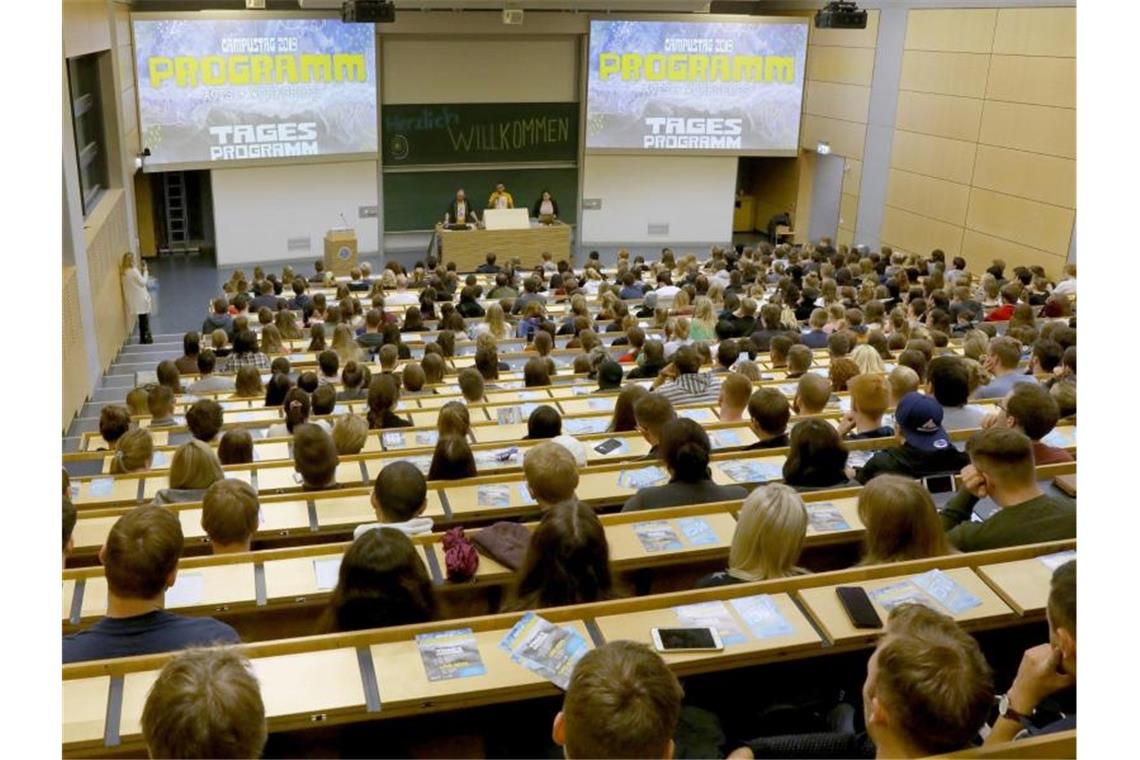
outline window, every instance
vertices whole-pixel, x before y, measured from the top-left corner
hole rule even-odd
[[[72,115],[80,182],[80,192],[84,216],[88,215],[101,194],[108,186],[107,150],[100,92],[100,52],[69,59],[68,66]]]

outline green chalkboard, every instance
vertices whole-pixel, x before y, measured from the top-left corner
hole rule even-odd
[[[502,163],[576,161],[578,152],[578,119],[579,107],[577,103],[555,102],[551,103],[399,105],[383,106],[381,112],[383,135],[383,163],[387,166],[413,166],[447,164]]]
[[[552,169],[546,168],[501,170],[490,168],[485,169],[458,171],[388,172],[383,173],[383,199],[384,229],[390,231],[428,230],[441,221],[458,188],[464,188],[468,197],[481,212],[496,183],[503,182],[514,197],[517,206],[531,208],[543,189],[548,189],[558,203],[561,220],[571,224],[576,223],[576,212],[578,172],[576,168]]]

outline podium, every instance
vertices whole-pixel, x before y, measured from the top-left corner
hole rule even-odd
[[[326,233],[324,240],[324,262],[326,271],[330,271],[335,275],[348,275],[351,269],[357,266],[358,260],[358,251],[357,240],[354,229],[349,228],[331,229]]]

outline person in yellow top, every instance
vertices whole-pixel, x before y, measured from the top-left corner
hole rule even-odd
[[[495,190],[489,197],[487,208],[495,209],[510,208],[514,208],[515,204],[512,196],[506,189],[504,183],[497,183]]]

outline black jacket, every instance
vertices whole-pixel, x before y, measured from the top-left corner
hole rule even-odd
[[[877,475],[884,473],[895,473],[915,478],[944,473],[956,473],[970,463],[969,457],[964,453],[951,446],[939,451],[929,452],[921,450],[904,442],[901,446],[878,451],[856,475],[856,479],[863,485]]]

